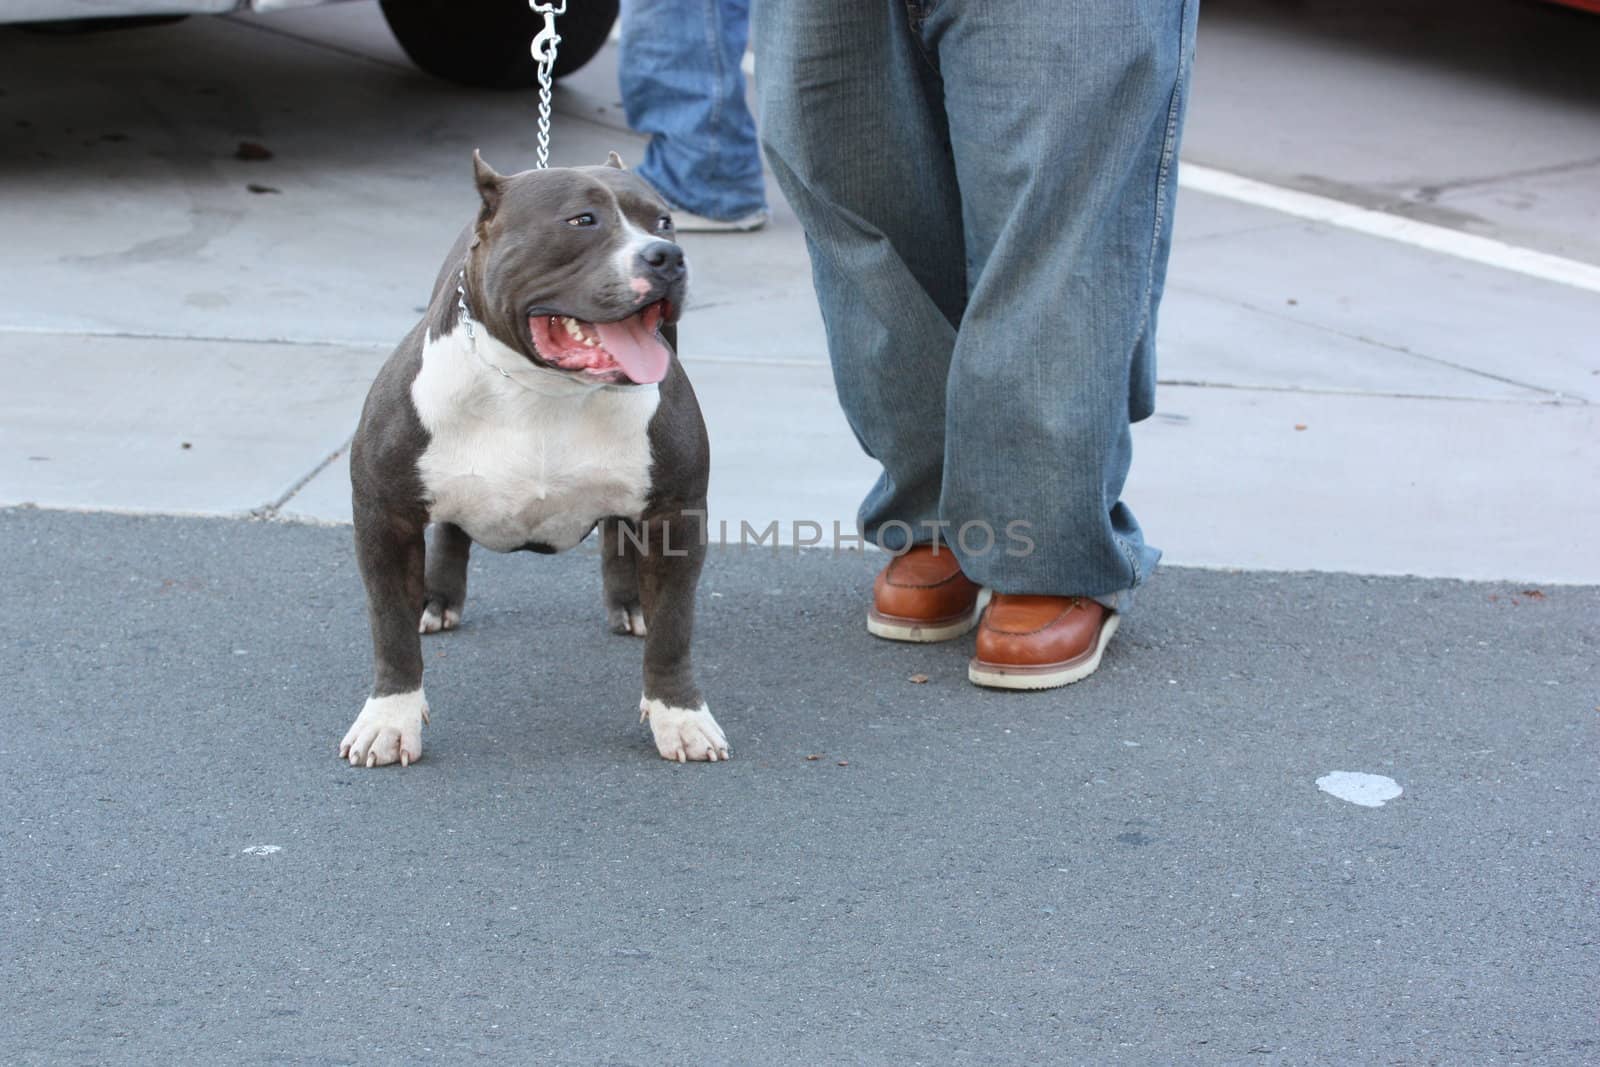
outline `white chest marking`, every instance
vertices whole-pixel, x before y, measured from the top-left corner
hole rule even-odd
[[[430,520],[456,523],[477,542],[495,551],[511,551],[536,542],[558,550],[574,547],[601,517],[640,514],[650,487],[648,426],[659,402],[658,386],[599,387],[535,366],[476,327],[476,354],[460,326],[453,333],[424,341],[421,369],[411,388],[412,399],[431,440],[417,464],[429,502]],[[484,363],[505,369],[510,380]]]

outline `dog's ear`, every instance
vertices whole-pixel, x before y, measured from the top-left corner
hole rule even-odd
[[[627,169],[622,159],[615,151],[611,151],[605,164],[606,166],[621,170]]]
[[[473,161],[475,180],[483,205],[479,218],[480,224],[487,221],[497,210],[503,193],[505,178],[494,170],[482,157],[476,148],[473,154]]]

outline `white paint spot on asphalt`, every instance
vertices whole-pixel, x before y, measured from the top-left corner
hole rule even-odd
[[[1394,780],[1385,776],[1361,772],[1335,771],[1317,779],[1316,784],[1321,790],[1340,799],[1362,806],[1376,808],[1402,795],[1402,789]]]
[[[252,845],[241,850],[241,854],[256,855],[261,856],[270,855],[281,851],[281,846],[273,845]]]

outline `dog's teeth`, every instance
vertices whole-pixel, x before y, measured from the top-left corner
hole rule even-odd
[[[582,330],[575,319],[566,316],[563,321],[564,327],[567,333],[574,338],[580,341],[584,341],[584,335]]]

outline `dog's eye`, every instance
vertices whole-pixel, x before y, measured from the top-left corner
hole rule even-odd
[[[596,225],[596,217],[591,213],[582,213],[567,220],[568,225],[576,227],[587,227]]]
[[[672,230],[673,224],[670,216],[664,215],[658,218],[656,225],[656,229],[663,232]]]

